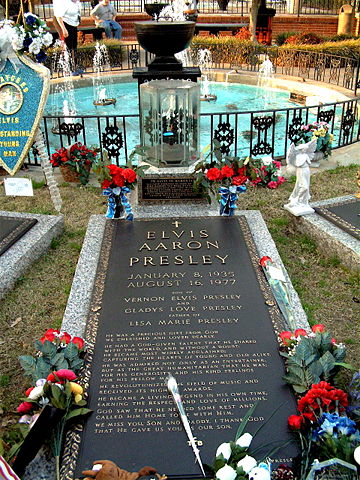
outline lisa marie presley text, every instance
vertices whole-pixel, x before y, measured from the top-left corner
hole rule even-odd
[[[155,231],[148,231],[146,237],[146,241],[139,247],[138,251],[147,254],[143,256],[138,255],[129,257],[129,266],[131,267],[137,264],[145,266],[168,265],[182,265],[186,264],[191,265],[210,265],[214,263],[218,263],[222,265],[226,264],[228,255],[210,254],[191,254],[187,255],[179,254],[173,255],[169,254],[165,255],[158,255],[155,253],[162,253],[166,251],[177,253],[178,250],[186,252],[186,250],[220,250],[218,239],[213,241],[208,240],[209,235],[206,230],[200,230],[198,233],[193,230],[188,231],[186,236],[184,230],[178,231],[174,230],[170,232],[163,231],[157,235]],[[180,239],[183,235],[186,240]],[[155,252],[149,255],[148,252]]]

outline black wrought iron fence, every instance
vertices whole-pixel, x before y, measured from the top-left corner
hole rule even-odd
[[[298,77],[304,80],[312,80],[339,86],[352,91],[356,95],[360,85],[360,61],[351,57],[342,57],[337,55],[300,50],[284,49],[271,49],[265,50],[258,47],[242,49],[235,45],[231,49],[228,45],[222,50],[222,45],[215,45],[211,46],[197,42],[194,48],[190,49],[187,57],[194,66],[198,65],[197,51],[209,47],[212,59],[206,68],[233,71],[248,71],[257,72],[265,58],[267,54],[273,63],[275,73]],[[127,71],[137,67],[142,67],[147,65],[153,57],[142,49],[138,44],[130,44],[114,49],[109,49],[111,71]],[[87,48],[77,50],[77,63],[83,67],[86,73],[94,73],[93,59],[95,50]],[[48,64],[53,78],[60,77],[64,74],[59,67],[59,62],[54,51],[53,57],[48,59]]]
[[[245,156],[260,157],[265,155],[280,158],[286,157],[290,143],[297,140],[301,126],[315,121],[327,123],[333,136],[333,150],[360,141],[360,121],[359,116],[360,98],[318,106],[299,107],[243,112],[225,112],[201,114],[200,125],[200,150],[217,139],[220,143],[221,151],[226,154]],[[140,143],[139,122],[139,115],[124,115],[50,116],[46,115],[41,122],[49,155],[59,148],[78,141],[88,145],[95,145],[106,152],[114,163],[125,164],[134,148]],[[29,154],[29,164],[38,164],[36,151]]]
[[[329,124],[331,132],[334,136],[333,148],[339,148],[360,140],[360,98],[353,99],[324,105],[241,112],[220,112],[209,114],[201,114],[201,149],[211,143],[215,137],[220,142],[222,151],[229,154],[258,156],[267,155],[280,158],[285,157],[290,143],[296,140],[301,125],[316,121],[323,121]],[[130,153],[140,142],[138,115],[118,115],[83,115],[68,116],[62,115],[44,116],[42,126],[49,154],[61,147],[78,141],[91,145],[96,145],[107,152],[114,163],[122,164],[127,161]],[[359,62],[354,59],[319,53],[278,49],[278,51],[270,50],[272,60],[277,73],[334,84],[356,93],[360,87]],[[266,56],[254,50],[245,56],[216,59],[214,65],[207,65],[210,71],[214,66],[230,71],[257,71]],[[144,66],[149,60],[137,45],[128,45],[123,52],[118,66],[119,70],[130,70],[135,66]],[[29,164],[38,164],[36,150],[29,154]]]
[[[267,0],[266,5],[271,8],[275,8],[278,14],[293,14],[300,15],[304,14],[335,15],[339,13],[340,7],[344,4],[344,0],[304,0],[297,2],[295,8],[290,9],[288,0]],[[245,16],[249,14],[251,5],[251,0],[198,0],[198,9],[201,14],[217,14],[232,15],[236,14]],[[119,13],[144,13],[146,0],[112,0],[112,4]],[[52,4],[47,0],[41,0],[40,4],[34,5],[34,13],[45,19],[51,19],[53,15],[53,9]],[[85,17],[90,16],[90,13],[97,0],[81,1],[81,14]],[[349,0],[346,4],[351,4],[357,13],[360,9],[360,0]],[[161,0],[165,3],[171,2],[171,0]]]

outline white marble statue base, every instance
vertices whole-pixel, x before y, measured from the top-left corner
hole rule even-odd
[[[308,205],[295,205],[287,204],[283,206],[285,209],[295,216],[300,216],[310,214],[315,212],[315,210]]]

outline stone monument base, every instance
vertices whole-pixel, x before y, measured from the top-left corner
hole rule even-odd
[[[315,212],[315,210],[309,206],[303,205],[295,205],[288,204],[284,205],[284,208],[292,214],[296,216],[301,216],[311,214]]]

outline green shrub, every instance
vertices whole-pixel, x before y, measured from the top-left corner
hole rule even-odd
[[[278,46],[280,46],[284,44],[287,39],[288,38],[297,34],[298,33],[294,31],[290,31],[288,32],[283,32],[278,34],[275,39],[275,44]]]
[[[332,54],[347,57],[351,57],[356,59],[360,59],[360,39],[355,40],[345,40],[337,42],[326,42],[316,45],[301,45],[301,47],[298,45],[292,45],[286,44],[279,48],[279,51],[284,50],[290,51],[291,50],[299,50],[311,52],[315,53],[319,52]]]
[[[307,45],[311,45],[320,44],[322,41],[320,37],[316,34],[310,32],[308,33],[299,33],[292,36],[289,36],[285,41],[286,44]]]
[[[213,63],[224,63],[234,65],[240,65],[244,63],[253,63],[256,59],[255,54],[268,52],[267,47],[260,45],[254,45],[250,40],[242,40],[235,37],[200,37],[194,36],[191,45],[192,52],[196,55],[200,49],[207,49],[211,52]]]

